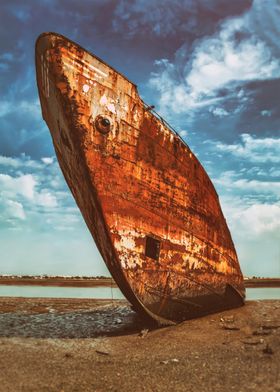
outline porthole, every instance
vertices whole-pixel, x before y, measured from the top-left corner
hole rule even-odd
[[[100,132],[100,133],[105,134],[109,133],[112,129],[113,126],[112,121],[108,116],[98,115],[95,120],[94,123],[95,128]]]

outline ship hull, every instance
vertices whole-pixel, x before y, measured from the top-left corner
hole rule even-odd
[[[64,37],[51,33],[40,35],[36,45],[36,60],[37,80],[43,116],[51,132],[60,167],[100,252],[109,270],[123,293],[137,311],[161,324],[168,324],[219,310],[241,305],[244,300],[243,279],[234,246],[213,185],[202,166],[187,145],[159,118],[148,109],[138,95],[136,86],[99,59]]]

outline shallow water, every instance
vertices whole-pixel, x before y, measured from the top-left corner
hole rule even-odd
[[[31,297],[54,298],[83,298],[106,299],[123,299],[124,297],[120,290],[118,288],[104,287],[103,286],[97,287],[69,287],[47,286],[41,286],[5,285],[0,285],[0,296],[19,297]]]
[[[248,300],[252,300],[271,299],[280,299],[280,288],[266,288],[261,287],[263,288],[247,288],[246,291],[246,299]]]
[[[104,286],[88,288],[90,287],[68,287],[46,286],[33,286],[11,285],[0,285],[0,296],[21,297],[32,297],[55,298],[83,298],[106,299],[123,299],[124,297],[119,288],[103,287]],[[280,299],[280,288],[246,288],[246,300],[272,299]]]

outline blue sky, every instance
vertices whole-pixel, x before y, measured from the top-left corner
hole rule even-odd
[[[138,85],[139,92],[146,103],[155,105],[157,111],[174,126],[196,154],[214,182],[237,249],[242,269],[245,275],[280,276],[280,107],[279,103],[280,85],[280,53],[279,34],[280,6],[278,0],[237,0],[233,2],[226,0],[119,0],[47,0],[35,1],[3,0],[0,4],[0,194],[0,273],[31,274],[95,275],[108,274],[61,174],[55,156],[49,132],[41,117],[35,77],[34,60],[34,46],[37,36],[43,31],[54,31],[65,35],[102,58]]]

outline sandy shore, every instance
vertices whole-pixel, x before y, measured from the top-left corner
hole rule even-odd
[[[195,391],[200,392],[239,391],[249,391],[280,392],[280,301],[251,301],[241,308],[185,322],[173,327],[152,330],[140,320],[125,301],[70,299],[48,299],[0,298],[0,391],[65,391],[89,391],[93,392],[110,391]]]

